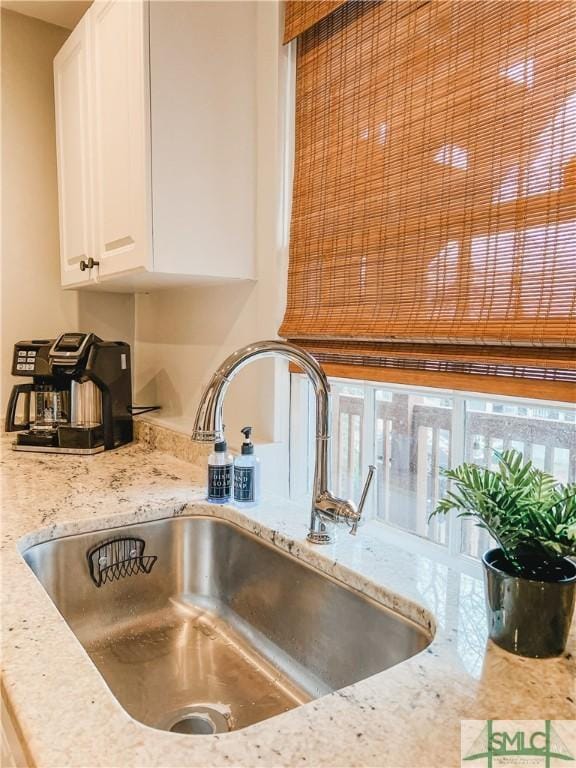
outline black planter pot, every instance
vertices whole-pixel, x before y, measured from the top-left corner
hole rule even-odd
[[[483,557],[489,636],[496,644],[508,651],[522,656],[542,658],[556,656],[562,653],[566,646],[576,599],[576,564],[568,559],[561,560],[553,573],[543,573],[542,578],[525,578],[514,575],[501,549],[497,548],[487,551]]]

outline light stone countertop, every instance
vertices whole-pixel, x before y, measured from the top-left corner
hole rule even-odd
[[[304,542],[308,512],[290,503],[271,498],[249,512],[249,517],[233,508],[202,503],[203,473],[191,463],[154,449],[171,447],[169,435],[140,427],[142,441],[116,451],[85,458],[14,452],[10,450],[11,436],[2,436],[2,688],[34,764],[47,768],[122,768],[199,766],[377,766],[384,768],[460,765],[460,719],[564,719],[565,734],[576,740],[576,625],[564,656],[551,660],[531,660],[509,655],[486,640],[482,581],[457,572],[440,563],[391,547],[382,526],[368,522],[354,539],[342,530],[334,544],[318,549]],[[425,626],[430,622],[437,632],[428,649],[383,673],[243,730],[224,735],[197,737],[162,732],[142,725],[124,711],[19,553],[29,545],[60,536],[170,516],[207,513],[231,520],[312,565],[362,591]]]

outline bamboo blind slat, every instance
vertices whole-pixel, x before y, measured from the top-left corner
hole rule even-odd
[[[286,0],[284,5],[285,9],[284,32],[284,44],[289,42],[309,29],[343,4],[346,0]]]
[[[297,58],[295,167],[287,308],[280,334],[295,340],[332,341],[395,342],[446,345],[458,356],[458,344],[483,345],[481,353],[486,360],[499,357],[493,345],[532,346],[547,366],[555,357],[554,348],[576,348],[576,5],[570,0],[495,0],[488,2],[461,0],[348,2],[299,37]]]

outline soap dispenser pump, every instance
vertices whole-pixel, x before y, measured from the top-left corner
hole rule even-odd
[[[260,494],[260,461],[254,454],[254,446],[251,440],[252,427],[248,426],[240,430],[244,436],[244,440],[241,446],[241,452],[240,456],[236,457],[234,464],[234,500],[237,505],[242,506],[251,506],[259,502]]]

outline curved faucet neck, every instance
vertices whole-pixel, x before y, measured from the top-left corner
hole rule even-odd
[[[219,367],[212,377],[202,396],[195,420],[192,439],[203,442],[210,442],[223,437],[223,405],[228,385],[240,370],[256,359],[280,356],[293,362],[305,371],[314,388],[316,404],[316,457],[313,490],[313,499],[321,498],[328,489],[328,448],[330,417],[329,383],[319,364],[309,353],[293,344],[279,340],[266,340],[247,345],[231,354]]]
[[[193,439],[205,442],[210,441],[222,436],[223,429],[222,416],[224,399],[229,384],[239,371],[254,360],[277,356],[286,358],[303,369],[312,383],[316,397],[317,407],[316,435],[324,439],[329,437],[329,386],[326,376],[318,363],[309,353],[293,344],[279,340],[266,340],[247,345],[231,354],[216,370],[202,396],[194,425]]]

